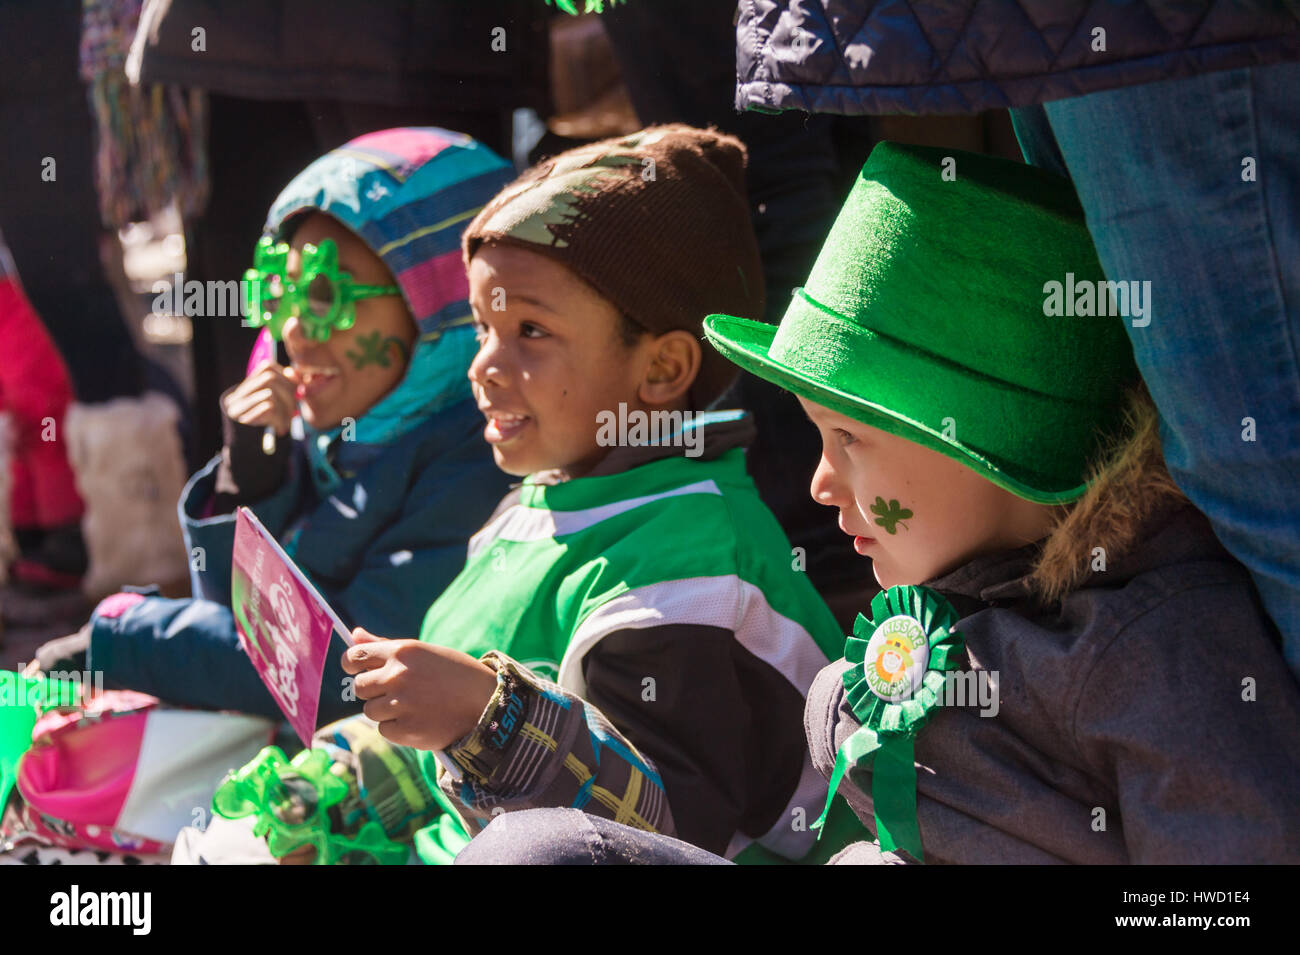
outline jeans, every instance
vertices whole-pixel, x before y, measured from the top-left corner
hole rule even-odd
[[[680,840],[657,833],[648,833],[573,809],[547,808],[500,814],[456,856],[455,864],[483,865],[498,864],[556,865],[728,865],[727,860]]]
[[[1300,679],[1300,132],[1300,63],[1226,71],[1097,93],[1012,111],[1025,159],[1073,178],[1107,279],[1150,281],[1149,311],[1143,319],[1125,321],[1140,370],[1160,412],[1165,460],[1177,484],[1210,520],[1222,544],[1250,570],[1265,607],[1280,631],[1287,664]],[[1205,621],[1230,630],[1230,621]]]
[[[155,695],[173,704],[211,710],[230,710],[275,720],[283,719],[280,708],[242,648],[230,607],[200,598],[170,599],[149,595],[126,616],[92,618],[86,669],[103,673],[107,688],[134,690]],[[337,688],[345,686],[341,660],[347,646],[334,634],[325,662],[316,727],[359,713],[362,703],[344,698]]]

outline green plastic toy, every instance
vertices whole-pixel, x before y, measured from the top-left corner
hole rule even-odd
[[[323,749],[303,750],[289,762],[280,748],[268,745],[246,766],[226,777],[213,795],[213,812],[229,820],[256,815],[254,834],[266,837],[270,853],[278,859],[307,844],[316,848],[315,865],[326,865],[359,861],[383,865],[404,865],[409,857],[409,847],[389,840],[380,824],[370,819],[353,838],[332,833],[328,810],[346,797],[349,785],[331,772],[331,759]]]
[[[402,294],[397,285],[368,285],[355,282],[351,275],[339,269],[337,244],[331,239],[323,239],[319,245],[305,244],[302,248],[298,280],[290,279],[286,271],[290,246],[285,242],[276,243],[268,236],[263,236],[256,247],[254,267],[245,272],[244,278],[248,294],[248,325],[253,326],[267,325],[274,340],[281,341],[284,322],[292,315],[298,318],[307,337],[319,341],[327,341],[332,329],[347,330],[355,323],[355,302],[362,299]]]
[[[555,5],[561,10],[571,15],[576,16],[582,13],[603,13],[606,0],[585,0],[584,10],[579,10],[576,6],[574,0],[555,0]],[[609,6],[614,7],[620,0],[608,0]],[[551,4],[552,0],[545,0],[548,6]]]

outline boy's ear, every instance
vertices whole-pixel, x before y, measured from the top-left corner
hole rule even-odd
[[[651,344],[651,360],[638,391],[638,398],[646,405],[671,405],[686,395],[699,372],[702,360],[702,350],[699,340],[686,330],[672,330],[654,338]]]

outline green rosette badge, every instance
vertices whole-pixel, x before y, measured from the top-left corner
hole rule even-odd
[[[846,637],[845,658],[854,665],[843,676],[847,699],[861,727],[840,746],[829,785],[827,805],[814,827],[822,828],[843,775],[852,765],[871,770],[872,796],[877,837],[883,851],[901,849],[923,862],[916,810],[916,779],[913,740],[942,701],[946,672],[958,669],[965,641],[955,628],[959,615],[937,591],[921,586],[894,586],[872,599],[870,621],[859,613],[852,636]]]

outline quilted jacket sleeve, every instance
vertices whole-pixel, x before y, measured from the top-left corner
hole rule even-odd
[[[737,12],[737,109],[773,112],[788,110],[849,115],[914,114],[969,114],[997,108],[1018,107],[1141,83],[1295,59],[1300,53],[1300,8],[1267,0],[1170,4],[1144,0],[1126,3],[1095,3],[1084,0],[1061,0],[1051,3],[983,3],[976,0],[932,0],[923,4],[872,0],[741,0]]]

